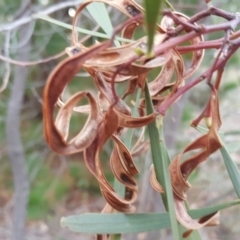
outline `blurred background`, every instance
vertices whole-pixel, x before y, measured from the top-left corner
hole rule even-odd
[[[82,154],[78,154],[70,156],[59,156],[49,149],[44,139],[42,124],[42,93],[47,77],[59,62],[66,57],[65,48],[71,45],[71,30],[44,20],[36,18],[36,13],[48,14],[53,18],[65,23],[71,24],[76,8],[81,1],[33,0],[0,0],[0,83],[2,87],[7,84],[6,88],[0,95],[0,240],[7,240],[13,239],[22,240],[58,240],[93,239],[93,236],[73,233],[60,227],[59,220],[63,216],[88,212],[100,212],[105,204],[104,200],[101,196],[97,182],[85,167]],[[193,89],[171,108],[165,119],[165,137],[171,158],[199,135],[196,130],[190,128],[190,123],[200,113],[208,99],[209,91],[207,84],[203,83]],[[207,162],[202,164],[190,177],[190,181],[193,186],[189,192],[188,197],[191,208],[207,206],[232,200],[237,198],[220,154],[216,153]],[[239,67],[240,59],[236,53],[229,62],[225,71],[220,94],[220,104],[223,125],[221,131],[225,133],[225,140],[232,157],[239,166],[240,162],[240,131],[239,127],[240,113],[240,72]],[[138,177],[140,191],[137,203],[138,212],[162,212],[163,208],[160,195],[153,191],[149,183],[149,168],[151,164],[150,152],[135,161],[141,172]],[[239,239],[240,229],[240,207],[236,206],[221,212],[221,226],[201,230],[202,239]],[[207,7],[203,0],[170,0],[176,10],[190,16]],[[65,93],[66,97],[78,90],[85,89],[95,91],[93,82],[85,72],[81,71],[71,83]],[[126,235],[123,239],[172,239],[168,229],[163,231],[136,235]],[[80,18],[78,26],[96,31],[103,32],[85,9]],[[229,11],[236,12],[240,6],[238,1],[214,0],[213,5]],[[102,154],[103,164],[107,178],[113,181],[113,176],[109,168],[108,158],[112,148],[112,144],[108,142]],[[71,123],[71,134],[77,133],[85,121],[87,117],[74,114]],[[216,50],[207,50],[203,63],[195,76],[212,64]],[[107,7],[114,27],[126,19],[122,14]],[[79,34],[79,39],[85,41],[86,46],[103,39]],[[211,16],[204,24],[218,23],[219,19]],[[216,35],[210,35],[205,38],[212,39],[223,36],[223,32]],[[143,35],[143,30],[139,30],[136,37]],[[52,60],[39,62],[50,57]],[[25,62],[33,62],[29,67]],[[24,232],[24,223],[26,219],[26,228]],[[123,91],[124,86],[117,90]],[[191,56],[186,56],[190,61]]]

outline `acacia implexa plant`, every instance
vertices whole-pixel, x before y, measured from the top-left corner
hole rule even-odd
[[[209,5],[202,11],[190,17],[174,10],[160,10],[160,1],[145,0],[145,9],[132,0],[87,0],[80,5],[75,14],[71,39],[71,45],[66,50],[68,57],[56,66],[48,78],[43,95],[43,117],[45,138],[51,149],[59,154],[66,155],[83,152],[86,166],[98,181],[101,192],[106,201],[106,206],[101,213],[95,215],[71,216],[62,219],[61,224],[74,231],[92,233],[97,234],[97,239],[119,238],[119,235],[108,235],[130,232],[139,232],[171,227],[174,239],[190,237],[199,229],[205,226],[212,226],[219,223],[219,210],[240,203],[238,201],[191,211],[187,209],[187,193],[190,186],[188,179],[189,175],[203,162],[207,161],[210,155],[220,149],[237,195],[240,197],[240,177],[237,167],[228,154],[218,133],[221,123],[218,94],[222,82],[224,69],[232,56],[240,47],[240,31],[234,31],[240,24],[240,15],[236,13],[230,13]],[[206,130],[203,134],[188,145],[173,159],[169,160],[162,132],[164,128],[162,121],[167,110],[192,88],[205,80],[210,89],[209,99],[207,104],[196,119],[192,121],[192,126],[197,128],[202,120],[206,120]],[[91,46],[86,46],[79,41],[76,28],[78,18],[86,6],[95,2],[103,2],[120,11],[128,17],[127,21],[120,23],[118,27],[114,29],[111,39],[101,42],[97,42]],[[166,210],[166,214],[136,214],[134,203],[138,196],[138,187],[135,177],[138,171],[133,159],[143,155],[150,147],[153,163],[150,181],[153,188],[161,194]],[[82,89],[79,83],[79,91],[73,95],[66,101],[61,100],[64,90],[77,73],[83,69],[91,76],[97,89],[97,94]],[[101,163],[100,154],[105,144],[111,138],[114,144],[109,160],[112,171],[115,177],[124,187],[114,188],[105,176]],[[70,120],[73,112],[87,114],[88,118],[84,126],[78,126],[81,130],[73,138],[69,139]],[[209,49],[218,49],[218,54],[213,60],[211,65],[195,78],[190,78],[201,66],[204,54]],[[133,145],[126,144],[122,136],[125,129],[141,128],[140,138]],[[213,15],[223,19],[223,23],[212,25],[200,25],[198,21],[209,17]],[[204,35],[219,32],[224,32],[224,37],[208,41],[204,41]],[[134,33],[139,26],[146,29],[147,35],[135,40]],[[128,87],[123,95],[119,95],[116,89],[123,83],[127,83]],[[130,106],[125,98],[138,95],[142,98],[133,102]],[[149,79],[149,73],[157,68],[162,69],[154,79]],[[127,41],[122,41],[118,46],[113,45],[119,35]],[[77,105],[82,98],[88,99],[88,105]],[[188,53],[192,53],[191,64],[184,56]],[[145,140],[144,133],[147,128],[150,138]],[[183,235],[178,231],[181,227],[185,228]],[[183,156],[187,153],[188,158],[183,161]],[[137,111],[137,115],[132,113],[134,107]],[[117,223],[109,226],[109,221]],[[125,194],[119,194],[121,189]],[[95,228],[90,224],[94,222]]]

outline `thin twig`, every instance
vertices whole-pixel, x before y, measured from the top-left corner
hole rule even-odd
[[[227,52],[229,47],[230,29],[227,29],[226,32],[225,36],[225,40],[223,44],[222,45],[221,49],[219,50],[214,62],[211,68],[211,72],[210,73],[207,80],[208,84],[212,83],[211,82],[212,77],[214,69],[215,69],[216,65],[219,60],[219,58],[227,56]]]
[[[228,54],[224,58],[220,58],[216,64],[214,69],[210,68],[203,73],[205,74],[203,74],[193,81],[183,87],[179,88],[170,98],[165,100],[157,109],[160,114],[165,115],[165,113],[169,106],[177,99],[183,94],[190,89],[199,83],[208,78],[211,73],[217,70],[222,69],[223,69],[226,64],[231,57],[237,50],[240,46],[240,40],[238,39],[231,43],[231,45]]]
[[[16,65],[24,67],[29,66],[31,66],[39,64],[46,63],[53,60],[57,59],[64,56],[65,54],[66,56],[66,54],[65,50],[55,55],[51,56],[47,58],[34,61],[21,61],[15,60],[5,56],[1,55],[0,54],[0,59],[6,62]]]
[[[68,7],[75,6],[83,2],[83,0],[77,0],[75,1],[68,1],[59,3],[49,7],[48,8],[38,12],[29,16],[23,17],[11,23],[7,23],[0,25],[0,31],[9,31],[17,28],[20,26],[30,22],[33,20],[38,18],[39,16],[48,15],[60,10]]]
[[[20,117],[23,98],[24,96],[25,84],[28,73],[28,69],[19,66],[15,66],[14,71],[14,76],[10,99],[8,105],[8,109],[6,121],[6,133],[7,139],[8,153],[9,159],[11,163],[13,172],[14,188],[14,200],[13,217],[12,236],[12,240],[25,240],[25,229],[26,213],[29,191],[29,183],[27,166],[25,160],[24,149],[22,145],[20,130],[20,124],[21,120]],[[28,58],[28,52],[31,45],[28,44],[22,48],[18,49],[17,55],[18,53],[19,58],[24,59]],[[28,26],[25,26],[25,28],[19,30],[19,38],[24,38],[27,30]]]
[[[0,93],[5,90],[6,87],[9,81],[10,76],[11,72],[11,70],[9,62],[5,62],[5,70],[6,68],[5,74],[3,78],[2,84],[0,88]],[[10,31],[6,33],[5,38],[5,44],[4,51],[7,57],[8,55],[9,57],[9,49],[10,35],[11,35]]]
[[[190,18],[187,22],[189,23],[193,23],[198,21],[209,16],[214,15],[220,17],[221,17],[228,20],[232,20],[236,18],[236,15],[232,13],[227,12],[216,8],[215,7],[211,7],[209,8],[204,10],[196,14]],[[168,35],[173,36],[177,36],[183,29],[184,31],[184,26],[180,25],[182,26],[179,26],[175,29],[171,31],[168,32]],[[167,10],[162,13],[165,15],[172,15],[172,13],[168,10]]]

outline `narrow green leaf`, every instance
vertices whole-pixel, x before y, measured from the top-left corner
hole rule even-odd
[[[230,154],[233,153],[235,153],[239,151],[240,149],[240,141],[233,141],[233,142],[225,144],[224,143],[225,147]]]
[[[167,0],[165,0],[165,5],[173,11],[176,11],[169,1]]]
[[[112,31],[113,29],[110,18],[109,17],[108,13],[104,4],[105,3],[99,2],[94,2],[86,6],[88,11],[94,19],[99,26],[110,36],[112,35]]]
[[[201,126],[196,126],[198,127],[193,127],[200,132],[200,133],[205,134],[209,131],[209,129]],[[218,132],[218,133],[221,138],[225,137],[224,136],[224,133],[221,131]]]
[[[38,15],[36,15],[35,18],[37,19],[41,19],[57,25],[68,29],[72,30],[72,25],[65,23],[62,22],[52,18],[48,16]],[[76,26],[76,30],[79,32],[93,36],[99,37],[101,38],[110,39],[111,36],[110,36],[106,34],[93,31],[77,27]],[[134,41],[132,40],[119,37],[116,36],[116,40],[122,41],[124,42],[128,42],[130,43]]]
[[[223,136],[224,138],[223,134],[219,134],[219,139],[220,137],[223,146],[222,147],[220,150],[221,153],[226,167],[230,178],[232,182],[233,186],[238,197],[240,198],[240,171],[238,167],[234,161],[232,159],[225,144],[224,145]],[[200,127],[195,128],[201,132],[206,132],[206,129]]]
[[[240,197],[240,172],[238,167],[234,161],[232,159],[226,147],[223,144],[223,146],[220,150],[221,153],[224,160],[225,165],[227,169],[228,173],[233,185],[235,190],[238,197],[239,199]]]
[[[197,219],[210,214],[215,212],[220,211],[227,208],[240,204],[240,200],[237,200],[233,201],[216,205],[202,208],[198,209],[190,210],[188,212],[191,217],[195,219]]]
[[[145,8],[145,21],[148,37],[148,55],[151,56],[153,55],[152,50],[153,45],[156,26],[158,20],[159,12],[161,5],[162,0],[144,0]]]
[[[109,37],[111,37],[113,33],[113,27],[108,13],[106,7],[104,3],[100,2],[94,2],[86,6],[88,11],[94,19]],[[120,46],[120,44],[118,41],[114,41],[116,46]]]
[[[170,218],[168,213],[129,214],[118,213],[112,214],[87,213],[83,215],[63,217],[61,220],[61,226],[69,229],[75,232],[89,233],[94,234],[104,234],[135,233],[153,231],[171,227]],[[236,201],[225,203],[218,205],[189,211],[190,216],[196,219],[210,214],[215,212],[235,205],[240,204],[240,200],[236,200]]]
[[[156,174],[156,177],[160,184],[163,186],[164,192],[162,195],[162,197],[166,210],[169,212],[170,216],[171,225],[173,236],[175,240],[179,239],[180,235],[179,232],[178,225],[175,214],[173,195],[171,183],[168,166],[170,161],[165,144],[163,134],[162,126],[161,121],[159,125],[160,135],[159,137],[159,132],[157,127],[156,120],[148,125],[148,129],[151,149],[152,157],[153,162]],[[147,83],[146,82],[145,89],[145,98],[146,102],[147,114],[151,114],[154,111],[149,91]]]

